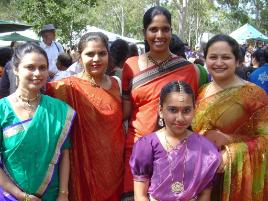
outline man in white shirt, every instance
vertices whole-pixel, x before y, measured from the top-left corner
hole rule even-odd
[[[64,52],[62,45],[58,42],[55,41],[56,37],[55,28],[53,24],[47,24],[45,25],[44,25],[39,33],[43,40],[40,44],[40,45],[46,52],[48,57],[49,63],[49,68],[50,78],[54,78],[53,77],[57,72],[58,70],[56,64],[57,59],[59,54]]]

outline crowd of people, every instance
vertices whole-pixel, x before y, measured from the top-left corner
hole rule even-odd
[[[1,74],[0,89],[0,201],[155,201],[268,201],[268,48],[257,49],[252,55],[252,67],[244,67],[243,50],[236,41],[228,35],[220,34],[213,36],[208,42],[201,57],[190,62],[185,44],[172,31],[172,15],[166,8],[156,6],[148,9],[143,16],[143,31],[145,43],[145,52],[140,54],[136,46],[119,39],[110,44],[106,35],[100,32],[89,32],[82,36],[74,52],[65,53],[60,43],[56,41],[56,30],[53,24],[44,25],[39,33],[43,40],[40,44],[29,42],[19,45],[13,49],[7,48],[0,49],[0,64],[4,70]]]

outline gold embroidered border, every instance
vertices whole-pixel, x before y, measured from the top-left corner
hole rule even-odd
[[[30,119],[29,121],[21,123],[20,123],[17,125],[13,127],[7,129],[3,131],[3,134],[4,138],[8,138],[16,135],[20,133],[19,132],[25,131],[30,123],[31,121]]]
[[[36,194],[40,196],[41,195],[44,193],[53,175],[55,165],[59,159],[61,148],[64,142],[72,124],[72,121],[75,114],[75,111],[71,108],[69,106],[69,111],[68,111],[64,127],[63,128],[56,146],[56,149],[54,155],[51,160],[46,175]]]

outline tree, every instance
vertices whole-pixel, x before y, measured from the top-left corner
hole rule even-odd
[[[1,0],[0,3],[0,19],[4,20],[8,20],[15,21],[20,19],[17,12],[16,13],[16,8],[12,2],[12,0]],[[13,12],[10,12],[11,11]]]
[[[267,32],[267,18],[266,11],[268,8],[268,1],[266,0],[217,0],[218,4],[223,8],[231,10],[229,11],[231,18],[235,21],[237,25],[242,25],[246,23],[250,23],[256,27],[264,32]]]
[[[141,39],[143,38],[142,31],[142,18],[145,11],[148,7],[148,5],[154,5],[154,0],[146,0],[142,1],[136,0],[103,0],[98,3],[98,6],[94,7],[88,15],[87,17],[89,20],[89,24],[116,33],[126,36]]]
[[[87,19],[84,17],[84,13],[86,13],[98,2],[90,0],[78,0],[74,1],[64,0],[38,0],[40,1],[32,0],[14,0],[14,4],[17,6],[17,10],[20,10],[19,14],[21,18],[33,26],[36,31],[40,30],[40,27],[45,24],[52,23],[58,28],[57,32],[60,38],[63,43],[69,42],[70,45],[72,45],[73,33],[76,32],[80,32],[84,28],[87,23]]]

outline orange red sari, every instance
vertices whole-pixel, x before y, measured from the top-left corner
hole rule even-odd
[[[70,77],[62,80],[49,83],[47,90],[49,95],[60,99],[66,102],[76,110],[77,116],[73,126],[73,133],[71,137],[72,146],[70,152],[71,169],[70,186],[70,201],[119,201],[122,192],[123,176],[123,155],[125,139],[122,124],[122,116],[121,101],[119,87],[116,80],[112,78],[112,87],[109,91],[99,87],[92,87],[89,82],[75,77]]]
[[[198,97],[196,111],[192,126],[193,130],[201,134],[205,134],[209,130],[218,130],[230,136],[231,140],[225,146],[228,156],[228,161],[221,176],[217,186],[214,190],[213,201],[268,201],[268,97],[262,89],[252,84],[247,84],[242,86],[232,87],[219,92],[209,97],[205,97],[207,86],[201,92]]]
[[[124,192],[133,192],[133,178],[130,170],[129,161],[134,143],[141,137],[146,135],[154,131],[156,127],[158,105],[160,92],[163,86],[172,81],[177,80],[185,81],[191,85],[194,92],[197,92],[198,86],[198,81],[196,69],[191,63],[181,58],[177,57],[172,58],[166,65],[161,68],[156,66],[152,66],[140,72],[138,61],[139,57],[137,55],[136,57],[132,57],[127,60],[123,68],[122,80],[123,98],[131,101],[132,107],[132,112],[129,121],[125,153],[125,169]]]

